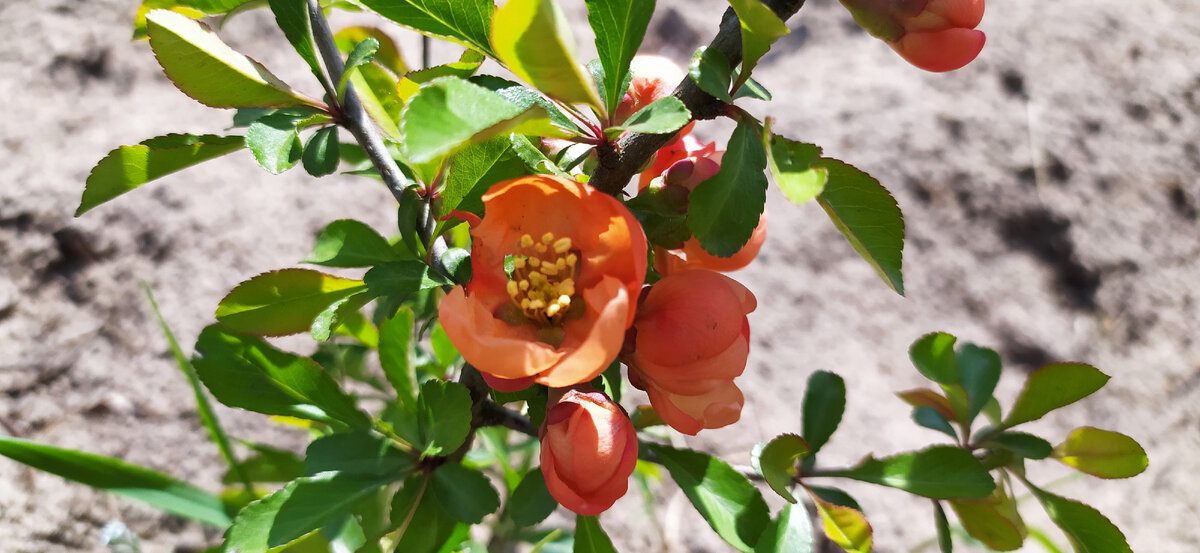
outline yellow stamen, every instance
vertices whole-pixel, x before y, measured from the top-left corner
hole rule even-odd
[[[524,234],[520,239],[519,243],[519,247],[523,248],[527,248],[533,245],[533,241],[532,237],[528,234]]]
[[[564,318],[578,316],[583,305],[573,306],[580,259],[570,237],[556,237],[552,232],[545,232],[537,242],[530,234],[522,235],[518,241],[517,251],[512,254],[513,271],[506,285],[506,290],[512,301],[513,306],[520,309],[520,314],[543,330],[560,329]]]
[[[553,246],[555,253],[560,254],[566,253],[570,250],[572,246],[572,242],[571,238],[567,237],[563,237],[554,242]],[[549,236],[549,233],[546,235]]]
[[[541,240],[543,244],[549,244],[555,240],[555,237],[553,233],[547,232],[542,236]]]

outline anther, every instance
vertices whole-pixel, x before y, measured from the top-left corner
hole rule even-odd
[[[571,238],[567,237],[563,237],[554,242],[553,247],[555,252],[559,254],[563,254],[570,250],[572,246],[572,242]]]
[[[521,247],[527,248],[532,246],[534,242],[532,238],[529,234],[525,234],[520,238],[519,245]]]
[[[542,236],[541,240],[543,244],[548,244],[554,241],[554,233],[548,232]]]

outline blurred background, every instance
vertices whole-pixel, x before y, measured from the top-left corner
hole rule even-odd
[[[876,176],[896,197],[907,218],[904,298],[890,291],[842,239],[817,205],[793,206],[772,190],[767,244],[755,265],[734,275],[758,294],[750,364],[739,382],[748,397],[741,423],[682,441],[746,465],[753,444],[800,428],[798,406],[808,374],[821,368],[842,374],[849,388],[846,418],[822,455],[822,464],[848,466],[870,452],[882,456],[938,442],[940,434],[915,426],[895,392],[924,385],[907,358],[907,346],[922,334],[939,329],[1001,352],[1006,370],[996,394],[1009,406],[1027,372],[1051,360],[1089,362],[1114,378],[1099,393],[1030,426],[1054,444],[1085,423],[1134,436],[1150,454],[1149,470],[1130,481],[1098,481],[1045,462],[1031,477],[1056,493],[1090,503],[1118,524],[1138,552],[1191,551],[1200,537],[1200,302],[1200,4],[1190,0],[994,0],[980,26],[989,42],[976,62],[950,75],[921,73],[860,29],[834,0],[810,0],[754,75],[776,95],[773,103],[742,102],[755,115],[773,115],[778,133],[815,144]],[[260,170],[245,150],[161,180],[74,219],[89,169],[112,148],[169,132],[222,133],[233,113],[215,113],[178,92],[160,72],[147,45],[128,41],[135,0],[5,0],[0,5],[0,90],[7,114],[0,122],[0,412],[10,434],[141,463],[215,491],[222,464],[199,423],[189,387],[175,368],[140,287],[148,283],[186,351],[230,287],[260,272],[298,264],[326,222],[354,217],[389,235],[395,227],[391,196],[374,181],[345,175],[315,181],[298,169],[277,177]],[[0,459],[0,553],[102,552],[101,527],[117,519],[142,537],[145,552],[197,551],[219,539],[212,530]],[[603,520],[625,552],[727,551],[672,484],[660,491],[659,526],[645,518],[636,491],[621,501]],[[879,552],[934,551],[932,506],[895,490],[847,485],[867,512]],[[682,63],[712,36],[726,3],[719,0],[661,0],[642,52],[662,54]],[[230,20],[221,36],[298,88],[319,96],[319,88],[263,9]],[[297,448],[301,438],[261,416],[220,411],[231,435]],[[563,1],[585,57],[594,52],[582,2]],[[420,62],[419,40],[411,31],[392,29],[410,65]],[[1043,516],[1027,519],[1065,549],[1066,540]],[[723,142],[730,126],[704,122],[696,132]],[[457,58],[458,49],[438,45],[431,54],[435,64]],[[285,345],[306,352],[313,344],[298,339]],[[1024,512],[1041,510],[1025,498]]]

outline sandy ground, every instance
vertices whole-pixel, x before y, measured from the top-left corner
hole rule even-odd
[[[798,404],[807,375],[820,368],[843,374],[851,388],[846,420],[822,457],[825,464],[850,464],[866,453],[889,454],[940,440],[908,421],[908,408],[891,393],[922,384],[905,355],[911,340],[939,328],[999,350],[1009,368],[997,393],[1010,403],[1025,372],[1053,359],[1090,362],[1114,377],[1104,391],[1032,428],[1056,443],[1076,426],[1090,424],[1131,434],[1150,452],[1150,469],[1130,482],[1068,479],[1053,490],[1091,503],[1120,525],[1138,553],[1194,551],[1200,542],[1200,431],[1200,290],[1195,276],[1200,266],[1200,5],[1190,0],[1009,0],[992,2],[982,25],[989,43],[975,64],[947,76],[919,73],[857,28],[833,0],[811,0],[756,76],[777,95],[774,103],[749,105],[757,114],[773,114],[783,135],[810,141],[874,174],[894,192],[907,217],[906,298],[892,293],[848,247],[814,204],[797,208],[772,195],[770,239],[758,263],[738,275],[758,296],[751,363],[741,382],[749,397],[742,423],[690,441],[743,464],[753,443],[799,428]],[[216,303],[233,285],[259,272],[297,264],[325,222],[353,216],[387,233],[395,225],[390,196],[371,180],[340,177],[315,181],[298,170],[278,178],[264,173],[244,151],[149,185],[77,219],[71,218],[90,167],[112,148],[168,132],[222,132],[229,119],[182,96],[162,77],[145,45],[127,41],[133,0],[8,0],[0,4],[0,91],[7,113],[0,128],[0,416],[25,438],[124,458],[217,489],[219,458],[202,433],[187,385],[174,367],[143,299],[139,282],[149,283],[186,349],[211,318]],[[146,552],[196,551],[217,537],[192,524],[0,459],[0,553],[103,551],[98,529],[119,519],[143,536]],[[726,551],[669,487],[662,506],[663,534],[639,518],[640,500],[629,496],[605,518],[623,551]],[[926,551],[933,533],[928,502],[907,499],[899,492],[851,486],[875,527],[877,552]],[[644,50],[683,60],[712,34],[723,1],[662,1]],[[225,30],[229,41],[304,90],[318,91],[263,13],[237,18]],[[298,437],[255,416],[221,411],[231,434],[286,445]],[[1043,483],[1067,473],[1051,465],[1033,473]],[[1065,544],[1044,519],[1029,520]],[[398,31],[413,62],[415,40]],[[580,23],[582,3],[563,3]]]

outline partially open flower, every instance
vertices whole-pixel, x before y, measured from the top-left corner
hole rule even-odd
[[[650,287],[639,307],[634,327],[632,351],[625,354],[622,359],[630,366],[630,382],[647,392],[652,405],[666,423],[681,432],[692,435],[704,428],[718,428],[738,421],[744,400],[741,391],[732,380],[744,371],[749,351],[749,325],[746,315],[756,309],[756,300],[752,293],[738,282],[722,274],[705,270],[688,270],[667,276]]]
[[[875,36],[884,40],[905,59],[919,68],[935,72],[943,72],[959,69],[974,60],[982,50],[986,36],[976,29],[984,13],[984,0],[841,0],[860,24]]]
[[[484,216],[472,229],[472,282],[452,290],[439,305],[440,323],[465,360],[493,378],[510,381],[528,379],[552,387],[564,387],[590,380],[601,373],[618,355],[625,332],[634,319],[636,299],[645,278],[647,243],[639,223],[620,202],[584,184],[562,178],[538,174],[496,184],[483,196]]]
[[[581,515],[595,515],[609,508],[627,492],[629,478],[636,465],[638,446],[635,428],[622,409],[601,392],[570,389],[548,409],[541,433],[540,463],[547,487],[551,494],[561,505]]]

